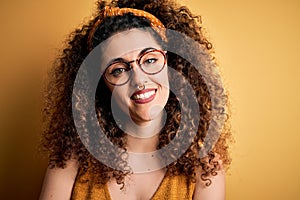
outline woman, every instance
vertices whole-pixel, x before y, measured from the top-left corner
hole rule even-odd
[[[57,61],[51,73],[46,95],[45,114],[45,128],[42,146],[49,152],[50,161],[40,199],[196,199],[225,199],[225,171],[230,163],[227,143],[230,136],[227,109],[227,94],[220,84],[212,54],[212,46],[203,35],[199,17],[192,15],[186,7],[181,7],[170,0],[130,0],[121,0],[109,2],[99,1],[96,16],[86,24],[72,33],[67,46]],[[177,31],[193,39],[202,49],[200,53],[191,48],[190,44],[172,39],[173,35],[168,32],[169,29]],[[92,54],[97,59],[87,63],[86,81],[76,85],[84,60]],[[93,87],[89,85],[90,75],[96,74],[100,75],[95,92],[87,93]],[[162,152],[153,156],[152,160],[142,159],[132,160],[136,154],[142,155],[156,151]],[[187,60],[191,58],[199,61],[202,66],[202,74]],[[189,84],[194,92],[192,96],[185,95]],[[95,108],[96,115],[86,115],[86,110]],[[120,151],[110,148],[105,137]],[[178,149],[187,144],[188,148],[178,154]],[[96,119],[101,129],[94,128],[98,125],[89,123]],[[186,59],[180,56],[182,52],[192,56]],[[208,152],[201,154],[207,146],[213,146]],[[190,102],[195,95],[196,106]],[[179,49],[177,54],[167,49]],[[96,98],[91,100],[86,97],[90,94]],[[221,125],[221,134],[216,132]],[[184,78],[180,79],[174,71]],[[164,152],[158,151],[164,148]]]

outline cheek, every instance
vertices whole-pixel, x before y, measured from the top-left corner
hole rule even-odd
[[[165,69],[162,71],[154,77],[153,76],[154,80],[153,81],[160,86],[160,96],[158,100],[159,104],[165,106],[169,97],[170,89],[169,82],[168,71]]]
[[[165,69],[158,74],[157,74],[153,77],[153,81],[154,81],[158,84],[167,89],[169,89],[169,81],[168,72],[166,68]]]
[[[128,110],[127,106],[128,104],[128,96],[126,92],[127,91],[126,89],[121,87],[116,87],[118,88],[114,87],[116,88],[112,89],[112,105],[118,106],[116,107],[119,108],[124,111]]]
[[[124,97],[125,95],[123,91],[118,89],[114,89],[113,91],[112,89],[112,99],[117,102],[121,102],[124,101]]]
[[[107,87],[111,93],[112,95],[112,99],[117,100],[121,98],[122,96],[122,91],[125,91],[121,89],[123,87],[121,86],[116,86],[112,85],[105,81],[105,83]]]
[[[124,95],[119,89],[114,89],[112,92],[111,103],[111,107],[113,114],[114,117],[119,118],[121,119],[124,113],[128,114],[128,103],[127,103],[125,98],[124,97],[125,93]]]
[[[122,98],[122,90],[119,90],[119,88],[117,88],[114,86],[110,84],[105,81],[105,84],[108,89],[111,93],[112,97],[111,95],[111,98],[113,102],[111,103],[117,103],[118,107],[119,106],[121,105],[121,101],[120,101]]]

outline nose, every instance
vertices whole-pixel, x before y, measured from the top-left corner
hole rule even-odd
[[[148,81],[148,75],[143,72],[137,63],[138,62],[133,62],[132,64],[131,62],[132,71],[132,75],[130,81],[130,85],[133,87],[135,87],[139,85],[144,84]]]

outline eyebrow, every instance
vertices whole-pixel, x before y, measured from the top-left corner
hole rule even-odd
[[[120,62],[129,61],[123,58],[119,57],[120,58],[115,58],[109,61],[107,65],[106,64],[106,68],[113,63]],[[146,52],[150,50],[156,49],[157,48],[149,47],[147,48],[146,48],[142,50],[141,51],[138,55],[137,58],[138,58]]]

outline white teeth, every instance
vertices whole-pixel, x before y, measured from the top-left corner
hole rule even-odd
[[[138,94],[133,96],[133,99],[137,100],[140,99],[144,99],[148,98],[156,93],[154,92],[156,91],[149,91],[151,92],[147,92],[142,94]]]

